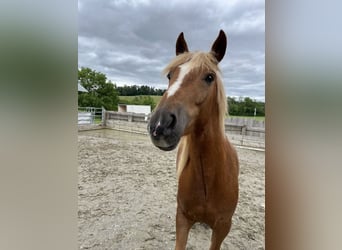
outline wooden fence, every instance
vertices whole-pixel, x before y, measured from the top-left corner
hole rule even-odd
[[[231,142],[235,145],[265,150],[265,121],[260,121],[250,118],[230,117],[225,120],[225,130],[227,135]],[[104,109],[100,109],[101,113],[96,119],[98,122],[90,124],[82,124],[79,117],[79,130],[83,130],[107,128],[128,132],[148,135],[147,126],[149,116],[142,114],[107,111]]]
[[[105,122],[107,122],[109,120],[116,120],[132,122],[142,122],[147,123],[149,118],[147,115],[143,114],[132,113],[126,112],[122,112],[106,111],[105,114]],[[104,125],[106,125],[105,123]]]
[[[247,118],[232,117],[234,118],[227,118],[225,121],[225,128],[227,135],[233,144],[243,146],[265,149],[265,122]],[[129,113],[125,113],[110,111],[105,111],[104,123],[102,125],[106,128],[110,128],[122,131],[130,132],[134,133],[147,134],[147,124],[150,117],[143,114]]]
[[[225,120],[225,130],[231,132],[235,134],[239,134],[249,136],[254,136],[264,138],[265,136],[265,132],[264,121],[257,121],[253,119],[235,117],[233,118],[229,118]],[[149,119],[147,115],[142,114],[130,113],[125,113],[110,111],[105,111],[105,126],[111,126],[112,122],[110,121],[120,121],[135,122],[146,123],[146,127]]]

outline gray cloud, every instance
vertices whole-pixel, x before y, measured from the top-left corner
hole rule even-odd
[[[105,73],[110,80],[118,84],[144,84],[166,89],[167,81],[161,74],[162,70],[175,55],[175,41],[180,32],[184,32],[190,50],[209,50],[220,29],[224,30],[228,37],[228,47],[226,56],[220,64],[227,95],[232,96],[249,96],[253,98],[264,100],[264,66],[265,56],[264,47],[265,21],[264,1],[226,1],[222,0],[200,1],[186,1],[174,0],[170,1],[128,0],[115,0],[101,1],[79,0],[79,13],[78,17],[79,29],[79,67],[89,67],[98,71]]]

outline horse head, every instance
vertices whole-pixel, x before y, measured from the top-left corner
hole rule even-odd
[[[227,39],[225,33],[221,30],[218,36],[212,46],[210,52],[190,52],[184,38],[183,31],[178,37],[176,44],[176,56],[165,69],[164,72],[169,81],[168,88],[161,99],[149,122],[148,129],[153,144],[159,148],[166,151],[173,150],[178,144],[182,136],[191,133],[196,130],[206,127],[211,114],[216,117],[219,117],[220,128],[224,129],[223,125],[223,121],[226,111],[226,99],[219,69],[218,64],[223,58],[225,54],[227,45]]]

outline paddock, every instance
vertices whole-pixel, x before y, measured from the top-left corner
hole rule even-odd
[[[79,163],[78,174],[79,178],[78,189],[78,207],[79,249],[174,249],[175,241],[175,219],[177,184],[175,164],[176,150],[169,152],[162,152],[151,143],[147,135],[120,132],[110,129],[102,129],[87,131],[78,131],[78,157]],[[240,164],[240,196],[231,231],[223,243],[221,249],[264,249],[265,186],[265,152],[237,148]],[[195,224],[190,232],[187,249],[209,249],[211,229],[202,224]]]

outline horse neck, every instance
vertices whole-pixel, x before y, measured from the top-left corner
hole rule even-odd
[[[195,122],[193,131],[189,135],[190,150],[190,154],[192,153],[206,159],[212,158],[218,160],[224,156],[224,152],[223,152],[225,148],[226,138],[224,131],[222,131],[222,125],[219,123],[224,122],[219,120],[219,114],[218,116],[219,109],[216,103],[210,107],[207,110],[203,110],[200,114],[199,119]]]
[[[198,185],[202,185],[204,192],[205,197],[210,196],[214,186],[219,185],[222,175],[225,175],[226,171],[226,146],[225,137],[219,131],[220,126],[211,122],[206,125],[206,130],[197,130],[202,133],[194,132],[187,136],[188,148],[188,156],[190,160],[188,166],[187,166],[192,173],[190,178],[194,179]]]
[[[204,105],[203,106],[194,124],[194,128],[192,133],[194,140],[198,140],[199,142],[214,143],[219,142],[225,139],[225,133],[221,123],[225,122],[221,120],[220,115],[221,112],[219,104],[218,104],[216,95],[214,95],[209,102]]]
[[[220,173],[227,159],[226,160],[227,143],[222,119],[220,116],[220,108],[216,99],[211,99],[212,101],[207,105],[203,106],[198,117],[194,123],[190,132],[185,135],[182,140],[182,146],[178,152],[177,175],[179,179],[185,166],[192,169],[195,173],[203,175],[204,172],[211,173],[211,177],[215,175],[215,173]]]
[[[189,135],[189,143],[191,144],[191,148],[201,155],[209,155],[219,151],[220,148],[224,148],[224,143],[225,145],[226,138],[222,131],[220,126],[215,126],[210,122],[202,127],[195,129],[195,131]]]

